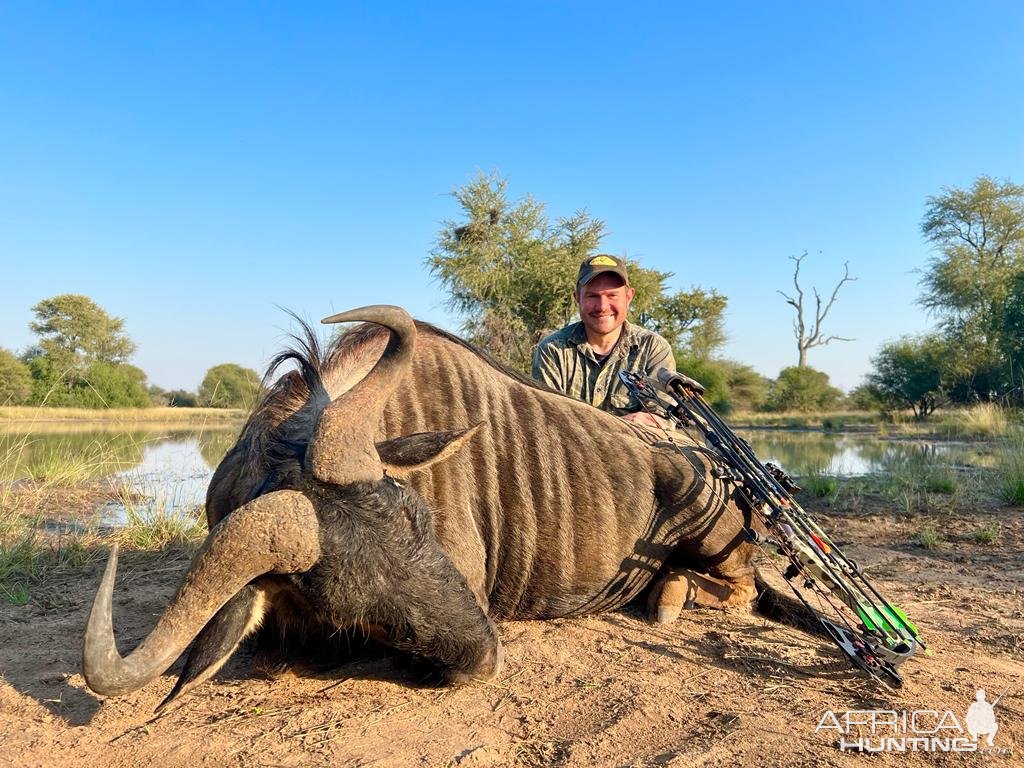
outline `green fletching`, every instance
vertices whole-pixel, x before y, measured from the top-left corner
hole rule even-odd
[[[913,638],[917,638],[919,633],[916,627],[899,607],[886,605],[879,609],[872,607],[867,608],[861,607],[856,608],[858,615],[865,627],[869,630],[885,632],[890,629],[902,635],[902,630],[909,631]]]

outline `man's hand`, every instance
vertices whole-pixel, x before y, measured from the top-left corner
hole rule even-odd
[[[656,429],[664,429],[663,424],[655,417],[651,414],[645,411],[640,411],[627,414],[621,417],[625,420],[636,423]]]

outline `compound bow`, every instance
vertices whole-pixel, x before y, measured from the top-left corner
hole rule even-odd
[[[712,472],[716,478],[734,484],[734,492],[746,507],[761,515],[769,535],[747,528],[748,539],[764,549],[773,548],[790,561],[782,575],[800,601],[814,614],[826,632],[853,665],[883,683],[899,687],[903,682],[896,668],[919,648],[926,649],[916,628],[903,611],[880,594],[855,561],[847,557],[792,495],[801,490],[779,466],[759,461],[748,442],[735,434],[703,398],[704,387],[693,379],[663,368],[658,373],[658,383],[674,402],[665,403],[646,376],[623,370],[619,377],[647,411],[666,417],[680,426],[695,425],[723,463]],[[809,597],[815,598],[824,610],[812,607]]]

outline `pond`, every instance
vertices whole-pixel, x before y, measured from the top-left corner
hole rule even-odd
[[[995,465],[995,446],[991,444],[915,439],[883,439],[874,434],[768,430],[746,430],[738,432],[750,443],[757,456],[764,461],[772,461],[794,476],[816,474],[848,477],[890,472],[895,468],[912,464],[962,468],[969,467],[991,467]]]
[[[62,430],[52,427],[43,432],[0,432],[0,482],[29,477],[60,479],[65,483],[111,477],[121,489],[125,502],[106,504],[100,511],[104,525],[124,524],[128,506],[140,513],[196,513],[204,503],[206,487],[217,464],[235,441],[240,425],[197,430],[142,428],[128,430],[87,427]],[[761,460],[775,462],[795,477],[811,474],[850,476],[888,472],[908,463],[958,467],[989,467],[994,464],[993,445],[916,440],[884,440],[875,435],[772,430],[741,430]]]
[[[71,485],[105,478],[113,482],[122,501],[108,503],[99,509],[101,526],[120,525],[126,522],[129,509],[142,515],[158,513],[198,513],[205,499],[206,488],[217,465],[238,436],[239,425],[197,429],[139,427],[127,430],[83,425],[62,429],[47,424],[44,429],[31,432],[8,430],[0,433],[0,482],[31,478]]]

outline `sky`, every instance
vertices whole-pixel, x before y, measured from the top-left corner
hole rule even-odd
[[[602,249],[672,274],[669,289],[712,288],[728,297],[726,355],[771,376],[797,360],[791,310],[777,291],[792,292],[792,257],[808,251],[801,273],[803,288],[830,293],[847,263],[856,281],[843,286],[824,332],[856,339],[811,350],[808,361],[846,390],[861,382],[880,344],[934,324],[918,305],[920,272],[933,254],[919,233],[926,200],[947,187],[967,187],[981,174],[1024,181],[1024,5],[1014,2],[942,3],[374,3],[39,3],[0,4],[0,347],[20,352],[33,342],[31,306],[59,293],[84,293],[124,323],[138,350],[133,359],[159,387],[195,390],[210,366],[232,361],[261,371],[295,328],[282,307],[311,320],[364,304],[389,303],[456,332],[463,319],[447,310],[445,293],[424,264],[444,221],[460,216],[451,192],[483,171],[505,177],[513,200],[532,194],[554,218],[585,209],[608,226]]]

